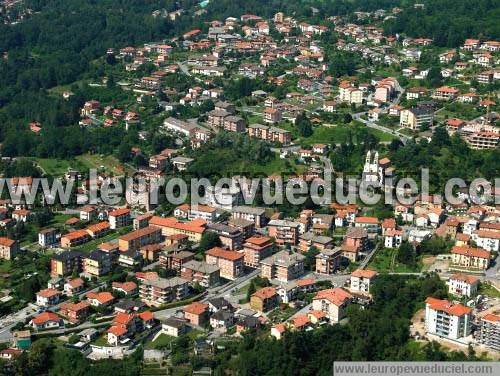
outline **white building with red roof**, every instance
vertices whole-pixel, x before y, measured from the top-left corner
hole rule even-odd
[[[425,327],[427,334],[435,335],[441,337],[449,339],[456,340],[469,336],[471,332],[472,309],[459,304],[455,304],[446,300],[442,300],[430,297],[425,300],[426,305],[425,322]]]

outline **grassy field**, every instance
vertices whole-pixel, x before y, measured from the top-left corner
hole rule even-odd
[[[132,169],[122,164],[113,156],[109,155],[107,156],[95,154],[94,155],[84,154],[69,160],[61,160],[49,158],[45,159],[40,158],[35,160],[40,167],[46,174],[54,176],[62,176],[70,169],[77,170],[83,172],[91,168],[104,171],[118,175],[123,175],[124,171],[128,173],[132,171]]]
[[[77,156],[76,159],[78,161],[86,168],[94,168],[100,170],[104,169],[106,172],[115,174],[116,175],[123,175],[124,172],[131,173],[132,169],[122,164],[113,156],[109,155],[107,156],[95,154],[82,154],[84,155]]]
[[[483,295],[485,295],[489,297],[500,298],[500,291],[499,291],[494,287],[490,284],[481,282],[479,287],[478,294]]]
[[[419,272],[422,267],[422,263],[421,258],[418,258],[417,263],[415,267],[411,267],[404,264],[398,263],[396,259],[397,249],[381,248],[383,249],[378,250],[374,258],[368,265],[368,269],[375,270],[379,272],[391,272],[408,273]]]
[[[156,339],[155,341],[147,342],[144,346],[145,349],[154,349],[165,348],[169,346],[171,342],[175,340],[175,337],[170,336],[165,334],[160,334]]]
[[[302,138],[302,143],[309,145],[316,143],[339,144],[347,142],[350,131],[354,142],[356,142],[356,136],[355,138],[356,131],[355,127],[339,125],[337,126],[328,126],[330,127],[321,126],[315,129],[313,135],[307,138]],[[394,136],[384,132],[374,129],[366,128],[368,131],[378,137],[382,142],[387,141],[391,141],[394,137]]]

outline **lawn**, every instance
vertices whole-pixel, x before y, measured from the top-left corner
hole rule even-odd
[[[109,173],[112,173],[116,175],[122,175],[126,172],[127,173],[131,173],[132,169],[122,164],[113,156],[109,155],[107,156],[95,154],[82,154],[84,155],[77,156],[76,159],[78,161],[87,169],[94,168],[92,169],[104,170]]]
[[[479,287],[478,294],[483,295],[490,297],[496,298],[500,298],[500,291],[499,291],[489,283],[485,283],[481,282]]]
[[[353,141],[356,142],[356,137],[357,127],[341,125],[336,126],[322,126],[315,128],[312,136],[302,139],[302,144],[311,145],[316,143],[337,144],[346,143],[351,132]],[[378,137],[382,142],[387,141],[391,141],[395,137],[393,135],[374,129],[366,127],[365,129],[370,133]]]
[[[171,342],[175,340],[175,337],[170,336],[165,334],[160,334],[156,339],[155,341],[147,342],[144,346],[145,349],[154,349],[165,348],[169,346]]]
[[[368,266],[368,269],[375,270],[379,272],[383,272],[410,273],[419,272],[422,268],[422,264],[421,257],[417,258],[417,264],[413,267],[404,264],[398,263],[396,259],[397,249],[381,248],[383,249],[378,250],[375,256]]]
[[[126,233],[131,231],[131,226],[126,227],[122,228],[118,231],[114,231],[104,236],[91,241],[74,248],[76,250],[84,252],[89,252],[95,250],[100,244],[108,242],[116,239],[122,235]]]
[[[78,161],[73,159],[69,160],[62,160],[50,158],[45,159],[41,158],[35,160],[36,162],[45,173],[52,176],[61,176],[65,174],[69,169],[79,170],[83,170],[85,166]]]

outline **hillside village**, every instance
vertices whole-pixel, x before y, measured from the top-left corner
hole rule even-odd
[[[0,342],[8,344],[0,353],[2,359],[13,360],[39,338],[55,337],[91,359],[124,358],[143,345],[147,357],[160,364],[173,356],[168,346],[176,337],[190,338],[189,353],[210,354],[221,344],[253,331],[281,340],[290,331],[314,331],[324,325],[344,324],[348,307],[373,305],[372,287],[382,275],[437,276],[447,284],[448,298],[427,297],[411,324],[412,337],[421,344],[435,340],[446,348],[467,350],[468,346],[497,360],[500,349],[500,297],[498,271],[500,244],[500,207],[494,203],[474,204],[468,188],[457,192],[463,203],[448,203],[440,193],[418,198],[414,205],[375,206],[333,203],[312,208],[300,207],[297,212],[275,206],[245,205],[241,191],[241,179],[232,169],[217,172],[230,178],[233,184],[223,194],[230,199],[220,203],[212,190],[206,189],[207,205],[152,203],[148,193],[139,194],[134,205],[88,205],[91,181],[83,167],[64,164],[48,174],[46,163],[33,160],[41,175],[78,179],[78,202],[64,208],[47,206],[43,194],[35,205],[15,205],[5,198],[0,201],[0,303],[6,307],[0,320]],[[393,142],[430,141],[440,132],[462,139],[473,151],[498,149],[500,137],[498,102],[500,42],[471,35],[460,48],[452,50],[434,46],[433,39],[386,35],[378,23],[403,11],[398,8],[356,13],[357,22],[347,22],[342,16],[330,16],[318,26],[279,12],[271,20],[252,14],[212,21],[205,29],[188,30],[172,39],[121,48],[110,46],[102,60],[110,63],[79,111],[81,128],[115,128],[125,134],[137,129],[138,139],[121,150],[120,169],[98,164],[97,188],[121,179],[127,170],[144,179],[182,177],[203,172],[204,150],[251,144],[248,160],[259,157],[260,150],[269,159],[255,171],[266,172],[271,183],[286,165],[285,181],[297,179],[324,184],[326,173],[337,173],[330,158],[351,137],[380,139],[376,148],[367,147],[357,161],[356,178],[380,183],[382,191],[392,191],[405,173],[391,160],[387,147]],[[344,61],[327,61],[331,48],[349,54],[354,64]],[[31,187],[32,177],[14,176],[11,185]],[[35,135],[44,132],[44,124],[36,121],[26,125]],[[148,140],[160,134],[166,142],[153,148]],[[118,97],[99,95],[100,90],[123,93]],[[57,95],[70,99],[74,94],[67,88]],[[500,190],[496,186],[492,195],[499,200]],[[23,263],[35,264],[27,273]]]

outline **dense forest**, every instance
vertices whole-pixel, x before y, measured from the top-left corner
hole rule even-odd
[[[459,47],[466,38],[497,39],[500,34],[500,3],[496,0],[474,0],[473,2],[465,0],[433,0],[431,1],[417,1],[426,5],[423,9],[416,9],[410,4],[397,18],[386,21],[385,31],[391,34],[402,33],[412,37],[424,37],[433,38],[436,45],[450,47]]]

